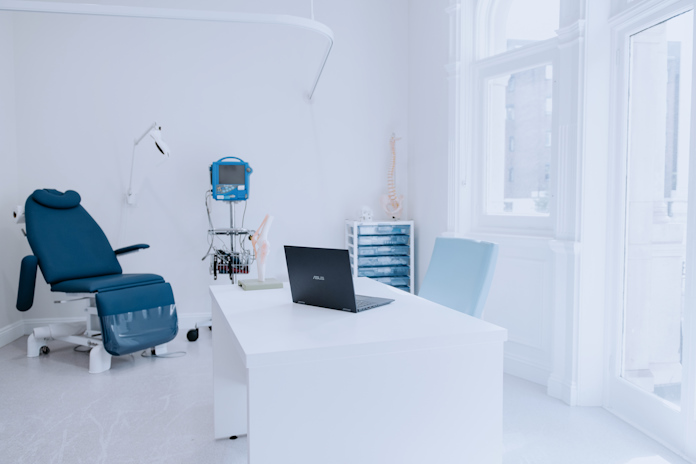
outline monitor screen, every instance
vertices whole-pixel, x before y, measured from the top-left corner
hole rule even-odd
[[[245,184],[245,166],[241,164],[233,165],[220,164],[218,167],[218,184],[234,184],[241,185]]]

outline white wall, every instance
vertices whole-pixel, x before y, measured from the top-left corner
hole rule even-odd
[[[410,0],[409,5],[409,138],[409,193],[412,217],[415,221],[416,233],[416,289],[426,273],[436,237],[447,231],[448,195],[448,82],[445,67],[448,63],[449,19],[445,11],[449,0]]]
[[[17,324],[21,319],[21,315],[15,308],[19,266],[23,249],[15,243],[24,240],[19,227],[13,222],[11,212],[18,203],[17,158],[14,90],[15,86],[14,66],[13,31],[12,16],[7,13],[0,13],[0,60],[3,64],[0,68],[0,161],[2,165],[0,171],[0,250],[0,346],[15,337]]]
[[[379,216],[379,195],[385,192],[391,132],[405,137],[400,143],[398,183],[406,186],[408,90],[407,3],[397,0],[315,1],[315,18],[334,30],[336,42],[312,103],[304,98],[315,76],[326,42],[318,35],[288,27],[23,13],[14,13],[17,94],[18,194],[8,202],[19,203],[36,188],[74,189],[82,195],[84,205],[102,227],[114,248],[140,242],[149,243],[152,249],[120,259],[125,271],[161,273],[173,286],[180,314],[203,314],[209,311],[208,285],[214,283],[202,258],[208,247],[204,195],[209,186],[208,165],[223,156],[240,156],[254,168],[244,226],[255,228],[267,212],[276,217],[269,236],[273,248],[266,275],[284,278],[283,244],[343,247],[343,220],[356,217],[361,205],[370,205]],[[163,127],[163,137],[173,151],[169,161],[149,171],[135,207],[125,205],[132,142],[154,119]],[[47,286],[39,279],[36,304],[25,318],[48,318],[56,315]],[[215,226],[229,226],[229,205],[216,202],[213,206]],[[160,154],[145,141],[137,149],[138,161],[151,162]],[[17,275],[17,260],[2,260],[3,273]],[[277,12],[293,13],[279,0],[263,4],[277,6]],[[10,247],[26,247],[24,238],[15,234]],[[60,314],[79,315],[79,306]],[[243,208],[238,206],[239,225]]]

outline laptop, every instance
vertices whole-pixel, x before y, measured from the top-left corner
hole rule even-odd
[[[387,304],[395,300],[385,298],[371,297],[355,294],[348,250],[342,249],[333,249],[285,246],[285,252],[292,297],[293,302],[303,304],[346,311],[355,313]]]

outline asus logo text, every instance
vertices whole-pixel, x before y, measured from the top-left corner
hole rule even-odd
[[[323,281],[325,280],[324,276],[313,276],[313,280],[318,280]]]

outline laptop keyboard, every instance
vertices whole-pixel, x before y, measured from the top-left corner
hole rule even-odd
[[[377,299],[368,296],[356,295],[356,311],[358,312],[380,306],[386,303],[381,299]]]
[[[356,307],[358,311],[360,311],[372,308],[375,304],[369,301],[360,300],[356,300]]]

